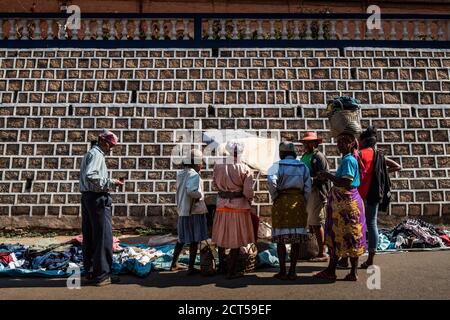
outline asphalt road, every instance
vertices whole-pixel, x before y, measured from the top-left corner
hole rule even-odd
[[[338,281],[333,283],[315,279],[310,276],[323,268],[326,264],[301,262],[297,270],[300,277],[295,282],[272,279],[275,269],[264,269],[247,275],[242,279],[228,280],[221,276],[207,277],[197,276],[187,276],[184,271],[178,272],[153,272],[146,278],[142,279],[132,276],[123,276],[120,283],[105,287],[86,287],[70,290],[66,288],[66,279],[18,278],[0,278],[0,299],[115,299],[151,299],[203,299],[237,299],[241,300],[250,299],[372,299],[450,299],[450,251],[439,251],[435,252],[414,252],[378,255],[376,261],[380,268],[380,289],[369,290],[366,283],[369,276],[365,270],[359,270],[359,282],[348,282],[340,280],[346,275],[346,270],[338,270]]]

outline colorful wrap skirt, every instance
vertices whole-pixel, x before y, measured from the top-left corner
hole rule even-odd
[[[358,257],[362,255],[366,248],[366,224],[363,201],[358,192],[357,188],[353,188],[349,190],[339,187],[333,187],[329,192],[327,208],[327,214],[325,226],[326,243],[330,251],[330,254],[339,257]]]
[[[297,189],[287,189],[280,192],[279,196],[274,201],[272,208],[272,242],[283,244],[288,243],[300,243],[308,240],[307,220],[306,203],[302,190]]]
[[[255,242],[254,232],[250,209],[219,208],[217,208],[214,216],[212,235],[212,240],[217,246],[232,249],[239,248]]]

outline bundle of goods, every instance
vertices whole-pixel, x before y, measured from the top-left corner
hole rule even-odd
[[[347,133],[357,136],[361,133],[360,116],[360,111],[359,101],[351,97],[344,96],[340,97],[337,97],[332,100],[328,101],[327,108],[327,114],[330,124],[331,136],[336,137],[340,135],[340,134]]]

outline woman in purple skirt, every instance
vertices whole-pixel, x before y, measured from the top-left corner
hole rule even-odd
[[[330,252],[330,259],[328,267],[324,270],[314,275],[314,277],[330,280],[336,280],[336,270],[338,258],[349,257],[351,264],[351,272],[347,274],[344,280],[351,281],[357,281],[357,274],[358,258],[364,253],[366,245],[366,225],[363,201],[357,189],[360,184],[360,169],[358,161],[358,157],[355,152],[357,149],[357,142],[354,136],[349,134],[342,134],[337,139],[338,148],[343,157],[335,175],[325,172],[318,173],[322,179],[330,179],[333,183],[333,187],[328,195],[327,216],[325,226],[326,242]]]

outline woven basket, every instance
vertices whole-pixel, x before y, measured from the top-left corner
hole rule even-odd
[[[319,249],[316,237],[312,234],[308,234],[308,240],[304,242],[300,243],[299,252],[299,260],[308,260],[317,256],[319,252]]]
[[[343,133],[347,133],[355,135],[359,135],[361,132],[360,118],[359,111],[343,110],[339,112],[335,112],[331,115],[329,117],[331,136],[336,137]]]
[[[201,274],[205,276],[211,276],[215,274],[216,266],[214,252],[215,250],[206,242],[202,248],[200,250],[200,266]]]
[[[249,252],[244,254],[240,252],[237,264],[238,265],[237,269],[239,272],[250,273],[254,271],[256,267],[256,262],[258,250],[255,244],[251,244],[250,247]]]

